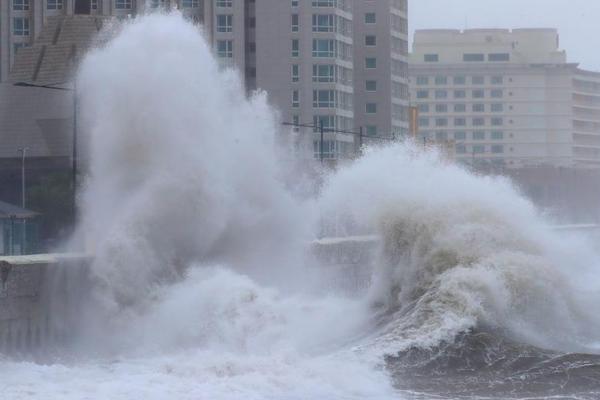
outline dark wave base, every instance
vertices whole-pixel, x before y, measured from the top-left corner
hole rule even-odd
[[[387,367],[393,377],[395,385],[408,399],[571,399],[594,400],[600,399],[600,356],[585,354],[562,354],[512,342],[490,333],[482,332],[471,332],[460,335],[454,343],[444,343],[435,348],[429,349],[412,348],[395,356],[389,356],[386,360]]]

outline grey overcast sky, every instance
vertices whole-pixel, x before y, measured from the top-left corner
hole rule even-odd
[[[600,71],[600,0],[409,0],[409,23],[411,31],[418,29],[447,28],[461,29],[468,28],[519,28],[544,27],[557,28],[559,32],[561,49],[566,50],[569,62],[579,62],[582,68]]]

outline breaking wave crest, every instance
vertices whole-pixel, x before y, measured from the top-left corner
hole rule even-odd
[[[449,165],[435,153],[423,153],[414,147],[402,145],[371,151],[351,167],[339,171],[329,182],[323,200],[325,211],[338,207],[347,198],[353,199],[342,211],[359,229],[374,231],[381,237],[382,245],[369,298],[380,314],[381,327],[371,345],[383,354],[394,354],[413,347],[430,348],[453,340],[458,334],[482,329],[516,341],[544,348],[565,351],[598,352],[599,319],[593,310],[600,294],[594,272],[596,256],[585,240],[556,233],[530,203],[505,179],[476,176],[454,165]]]

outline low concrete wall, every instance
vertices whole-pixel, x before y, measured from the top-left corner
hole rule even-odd
[[[83,257],[64,257],[50,256],[20,257],[0,257],[0,353],[11,355],[35,355],[42,351],[46,352],[65,341],[73,324],[70,322],[77,316],[73,312],[86,289],[88,260]]]

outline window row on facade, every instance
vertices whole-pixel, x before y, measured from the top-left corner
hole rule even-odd
[[[448,113],[452,112],[457,113],[464,113],[468,110],[475,113],[496,112],[504,112],[505,108],[503,103],[493,103],[489,104],[479,103],[470,104],[469,107],[464,103],[449,104],[441,103],[435,104],[421,103],[416,106],[421,114],[431,113]]]
[[[456,131],[452,132],[444,131],[431,132],[427,131],[423,131],[420,133],[421,137],[431,139],[435,138],[437,140],[453,140],[457,142],[465,141],[469,140],[480,141],[490,140],[495,141],[505,139],[504,131],[495,130],[493,131],[477,130],[472,132],[462,131]]]
[[[492,89],[488,90],[482,89],[476,89],[468,91],[461,89],[451,91],[443,89],[432,90],[424,89],[416,90],[416,99],[427,99],[432,97],[436,99],[449,99],[451,94],[454,99],[465,99],[469,93],[470,97],[475,99],[479,99],[487,97],[494,98],[504,98],[504,91],[501,89]],[[486,97],[486,91],[488,95]]]
[[[337,33],[344,36],[352,36],[352,21],[340,16],[333,14],[312,14],[312,32],[317,33]],[[300,21],[299,14],[291,14],[291,32],[300,32]]]
[[[443,86],[451,84],[458,86],[466,85],[468,81],[473,85],[484,85],[488,82],[493,85],[499,85],[504,84],[504,77],[496,75],[489,77],[489,81],[485,76],[474,76],[470,77],[464,76],[453,76],[451,77],[440,75],[431,77],[427,76],[416,76],[415,81],[416,85],[423,86],[431,85],[432,83],[439,86]]]
[[[451,118],[433,118],[421,117],[418,119],[419,127],[427,127],[431,126],[440,127],[448,127],[452,125],[456,127],[475,126],[484,126],[488,125],[495,126],[504,126],[504,119],[501,117],[486,118],[482,117],[468,118],[463,117]]]
[[[486,58],[488,62],[510,62],[510,53],[491,53],[487,54],[481,53],[463,53],[462,58],[463,62],[486,62]],[[432,53],[434,54],[424,54],[423,59],[424,62],[439,62],[440,60],[439,54]]]
[[[12,0],[12,7],[13,11],[30,11],[31,9],[32,0]],[[66,0],[45,0],[45,9],[51,11],[64,9],[66,5]],[[117,10],[128,10],[133,9],[135,2],[132,0],[114,0],[113,6]],[[179,5],[183,8],[199,8],[201,4],[200,0],[181,0]],[[148,4],[151,8],[159,8],[168,4],[168,0],[150,0]],[[215,6],[220,7],[231,8],[233,4],[233,0],[218,0]],[[96,10],[99,8],[99,0],[90,0],[90,10]]]

